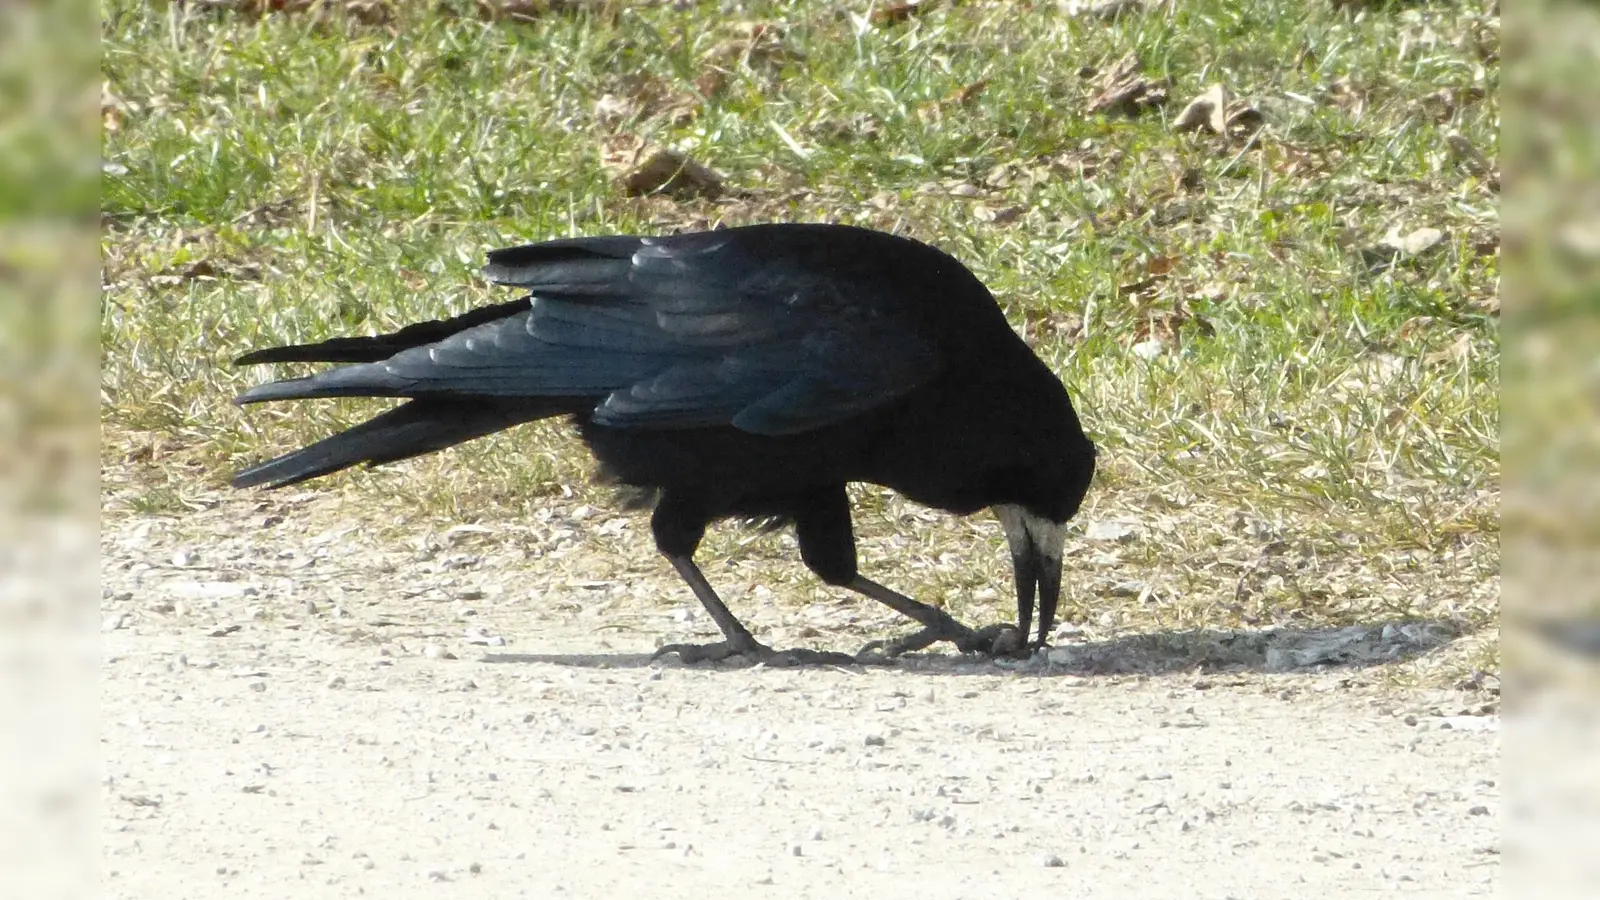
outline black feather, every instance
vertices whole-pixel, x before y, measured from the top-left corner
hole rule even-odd
[[[242,470],[232,478],[232,487],[241,488],[257,486],[282,487],[333,473],[359,464],[378,465],[441,450],[515,425],[571,411],[560,404],[547,401],[502,402],[482,401],[468,403],[427,397],[406,403],[352,428],[301,449]]]
[[[352,363],[382,361],[403,350],[436,342],[460,331],[529,309],[529,299],[525,298],[474,310],[449,319],[412,324],[390,334],[356,338],[337,338],[313,344],[284,346],[253,351],[235,359],[233,364],[239,366],[272,363],[301,362],[329,362]]]

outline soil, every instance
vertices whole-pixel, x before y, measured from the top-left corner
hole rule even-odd
[[[1026,662],[995,662],[930,651],[884,667],[765,668],[650,661],[655,646],[713,632],[657,559],[634,559],[651,576],[579,579],[549,560],[473,554],[474,529],[454,530],[420,550],[267,519],[245,502],[185,514],[108,516],[103,532],[105,881],[109,897],[548,897],[999,898],[1024,896],[1236,898],[1493,895],[1500,867],[1499,712],[1484,689],[1419,690],[1381,678],[1381,665],[1355,666],[1277,652],[1281,665],[1178,665],[1172,660],[1116,661],[1160,641],[1068,646]],[[844,596],[829,616],[746,598],[732,605],[764,639],[780,646],[860,643],[891,621]],[[656,590],[671,593],[670,608],[639,599]]]

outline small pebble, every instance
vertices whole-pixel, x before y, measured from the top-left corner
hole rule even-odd
[[[449,651],[438,645],[430,644],[423,648],[422,655],[429,659],[437,659],[450,660],[457,659],[455,655]]]
[[[1050,854],[1043,857],[1043,865],[1048,868],[1056,868],[1065,867],[1065,862],[1059,855]]]
[[[866,735],[865,742],[865,746],[885,746],[885,738],[881,735]]]
[[[344,676],[336,674],[328,678],[324,685],[329,689],[334,689],[343,688],[346,684],[346,680]]]
[[[261,680],[253,680],[248,685],[249,690],[256,692],[264,692],[267,688],[266,682]]]

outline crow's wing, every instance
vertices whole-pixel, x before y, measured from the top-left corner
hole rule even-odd
[[[277,398],[380,393],[407,396],[466,394],[511,397],[595,396],[594,421],[607,426],[673,428],[729,425],[756,434],[790,434],[817,428],[886,403],[931,378],[941,364],[937,347],[893,312],[907,301],[893,296],[894,283],[860,275],[864,267],[847,240],[830,252],[792,252],[776,241],[783,232],[767,232],[759,244],[735,231],[652,238],[602,238],[551,242],[492,253],[485,273],[493,281],[527,288],[533,297],[529,309],[371,364],[351,366],[246,393],[243,402]]]

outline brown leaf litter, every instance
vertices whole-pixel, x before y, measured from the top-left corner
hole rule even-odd
[[[1137,54],[1131,52],[1094,80],[1094,91],[1086,105],[1089,113],[1114,113],[1133,116],[1167,103],[1170,79],[1153,79],[1142,74],[1140,61]]]
[[[1172,277],[1182,259],[1174,255],[1158,254],[1146,260],[1142,277],[1118,286],[1118,295],[1131,301],[1135,308],[1134,329],[1124,340],[1137,354],[1146,358],[1152,358],[1181,345],[1183,333],[1187,326],[1205,337],[1215,336],[1215,326],[1206,318],[1193,312],[1188,301],[1188,293],[1180,286],[1174,291]],[[1175,294],[1169,307],[1162,304],[1163,296]]]
[[[667,80],[645,73],[633,73],[621,79],[595,102],[593,110],[596,123],[602,128],[609,130],[630,122],[658,122],[674,128],[691,124],[701,113],[706,93],[677,90]]]
[[[720,70],[738,69],[749,70],[777,69],[790,62],[802,62],[807,59],[806,54],[788,45],[786,28],[779,23],[756,21],[742,21],[729,24],[724,30],[731,35],[718,42],[700,56],[701,63]]]
[[[102,127],[107,134],[114,133],[120,130],[128,105],[113,92],[109,82],[103,82],[101,96],[101,109]]]
[[[715,198],[723,192],[724,183],[721,176],[681,152],[653,144],[635,135],[622,134],[606,139],[601,147],[601,164],[626,195],[633,196],[661,193],[685,198],[697,196]]]
[[[973,219],[983,223],[1001,227],[1013,224],[1021,220],[1028,210],[1028,206],[1020,205],[1010,205],[995,207],[984,205],[978,205],[973,208]]]
[[[903,23],[932,9],[936,4],[935,0],[892,0],[894,1],[874,6],[869,16],[869,21],[876,25],[891,25]]]
[[[1205,130],[1213,134],[1226,136],[1251,134],[1260,128],[1264,120],[1260,111],[1247,101],[1231,97],[1227,88],[1222,83],[1214,83],[1204,92],[1189,102],[1173,121],[1172,128],[1180,132]]]
[[[1435,365],[1448,363],[1457,364],[1465,362],[1472,357],[1474,350],[1473,336],[1466,332],[1460,332],[1447,346],[1424,355],[1424,362],[1431,365]]]
[[[1029,160],[1012,160],[996,164],[982,179],[984,185],[992,190],[1001,190],[1015,186],[1030,189],[1062,179],[1085,181],[1094,179],[1102,170],[1113,169],[1122,162],[1124,154],[1120,150],[1112,149],[1102,153],[1091,140],[1086,139],[1077,146],[1055,154],[1042,155]]]
[[[1447,147],[1452,160],[1495,192],[1500,191],[1500,176],[1499,167],[1495,164],[1464,135],[1459,132],[1453,131],[1446,136]]]
[[[1365,87],[1356,83],[1348,76],[1342,76],[1330,85],[1324,92],[1326,98],[1331,104],[1340,109],[1354,119],[1360,119],[1371,99],[1371,91]]]
[[[251,262],[243,262],[217,258],[202,258],[189,264],[171,267],[151,276],[149,281],[154,285],[170,287],[194,281],[213,281],[225,279],[240,281],[260,281],[264,276],[261,265]]]
[[[925,123],[934,124],[942,122],[945,114],[971,105],[989,87],[990,79],[982,79],[957,89],[939,99],[925,102],[918,106],[916,112],[918,119]]]

